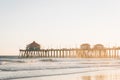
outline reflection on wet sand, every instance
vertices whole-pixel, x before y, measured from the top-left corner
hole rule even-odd
[[[82,80],[106,80],[106,76],[104,75],[98,75],[94,76],[82,76]]]
[[[82,76],[81,79],[78,80],[120,80],[120,75],[118,74],[110,74],[108,75],[101,75],[89,76]]]
[[[95,78],[97,80],[105,80],[105,75],[96,75]]]
[[[91,80],[91,76],[82,76],[82,80]]]

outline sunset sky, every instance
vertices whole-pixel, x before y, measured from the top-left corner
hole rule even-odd
[[[17,55],[19,54],[19,50],[20,48],[24,49],[26,45],[32,42],[33,41],[35,41],[41,44],[42,48],[48,48],[52,47],[56,48],[61,47],[79,47],[80,44],[85,43],[89,43],[92,45],[99,43],[103,44],[106,46],[120,46],[120,0],[0,0],[0,55]]]

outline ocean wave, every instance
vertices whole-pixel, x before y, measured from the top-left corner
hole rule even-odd
[[[90,64],[86,63],[88,64],[78,63],[74,63],[70,62],[72,63],[67,62],[69,63],[64,62],[60,63],[62,62],[36,62],[32,61],[34,62],[23,63],[19,63],[9,64],[2,65],[0,66],[0,70],[5,71],[23,71],[28,70],[26,71],[31,70],[41,70],[50,69],[48,70],[52,69],[50,70],[57,69],[65,69],[80,68],[88,68],[95,67],[93,68],[97,67],[95,68],[104,67],[113,67],[117,68],[120,67],[120,64],[107,64],[103,63],[105,64],[99,63],[100,64],[95,64],[91,63],[93,64],[89,63]]]
[[[51,75],[64,74],[62,75],[78,72],[82,72],[83,70],[83,72],[88,70],[89,71],[100,70],[115,69],[119,69],[120,67],[120,60],[116,60],[110,59],[111,60],[106,59],[102,60],[98,59],[94,60],[96,59],[70,59],[54,58],[29,58],[25,59],[25,58],[23,59],[0,59],[0,79],[15,79],[25,77],[23,78],[38,76],[38,77],[43,75],[47,75],[47,76]],[[24,74],[26,75],[23,75]]]

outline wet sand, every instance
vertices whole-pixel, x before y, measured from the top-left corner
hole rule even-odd
[[[110,70],[98,71],[90,72],[80,73],[74,74],[60,75],[45,76],[41,77],[34,77],[28,78],[14,79],[15,80],[120,80],[120,70],[118,69],[114,69],[116,70]]]

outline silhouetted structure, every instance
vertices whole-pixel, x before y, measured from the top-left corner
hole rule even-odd
[[[40,45],[34,41],[30,44],[28,46],[27,44],[26,50],[32,51],[36,51],[40,50]]]
[[[25,50],[21,49],[20,50],[20,55],[18,56],[23,57],[44,57],[48,58],[46,57],[61,58],[119,58],[119,56],[120,48],[118,47],[109,48],[103,47],[105,46],[101,44],[97,44],[92,47],[94,48],[91,48],[90,44],[86,43],[81,45],[80,48],[72,48],[66,49],[68,48],[58,49],[41,49],[41,46],[39,44],[34,41],[30,44],[28,45],[27,45]]]

